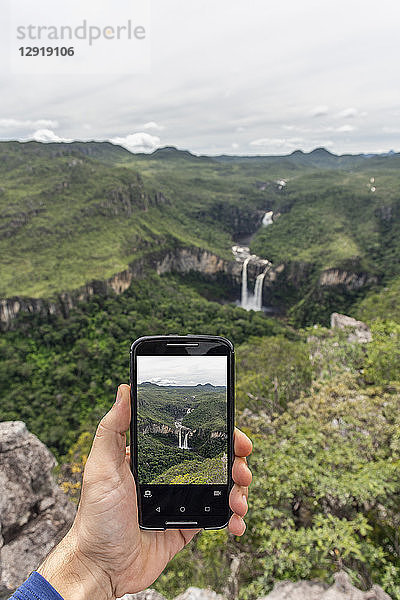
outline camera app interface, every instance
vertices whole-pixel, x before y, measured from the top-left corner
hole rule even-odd
[[[210,484],[219,485],[227,483],[228,444],[227,427],[227,356],[137,356],[138,477],[140,484]]]

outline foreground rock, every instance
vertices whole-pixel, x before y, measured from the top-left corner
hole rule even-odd
[[[125,595],[121,598],[118,600],[166,600],[165,597],[160,594],[154,590],[150,588],[148,589],[143,591],[135,594],[127,594]]]
[[[38,565],[64,534],[72,522],[76,510],[55,482],[51,472],[56,463],[54,456],[35,436],[29,433],[23,422],[0,422],[0,598],[5,598],[23,582]],[[323,583],[303,581],[297,582],[278,582],[270,593],[261,600],[392,600],[377,584],[365,592],[354,587],[345,571],[335,574],[335,582],[331,587]],[[211,590],[190,587],[185,591],[174,600],[225,600],[222,596]],[[163,596],[154,590],[149,589],[137,594],[123,596],[124,600],[166,600]]]
[[[195,587],[189,587],[186,591],[176,597],[174,600],[225,600],[222,596],[211,590],[207,589],[202,589]],[[136,594],[128,594],[122,597],[120,600],[166,600],[165,597],[154,590],[150,589]]]
[[[350,342],[367,343],[372,341],[372,335],[368,326],[363,322],[342,314],[332,312],[330,322],[332,329],[336,328],[345,330],[345,329],[349,331],[348,340]]]
[[[353,586],[347,573],[341,571],[334,575],[335,583],[331,586],[323,583],[306,581],[292,582],[289,581],[277,582],[272,592],[258,600],[391,600],[390,596],[385,593],[380,586],[374,585],[369,591],[362,591]],[[186,591],[175,598],[175,600],[224,600],[223,597],[217,594],[213,591],[190,587]],[[165,597],[150,589],[146,591],[136,594],[123,596],[123,600],[165,600]]]
[[[369,590],[364,592],[353,586],[347,573],[341,571],[334,575],[335,583],[331,586],[321,583],[304,581],[296,582],[278,582],[275,586],[272,592],[260,600],[391,600],[390,596],[385,593],[380,586],[375,585]]]
[[[0,598],[5,597],[22,583],[61,538],[72,522],[76,510],[55,482],[51,472],[56,464],[54,456],[38,438],[29,432],[22,421],[0,423],[0,565]]]

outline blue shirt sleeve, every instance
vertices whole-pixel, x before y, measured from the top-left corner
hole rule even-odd
[[[62,596],[56,591],[44,577],[34,570],[30,576],[14,593],[8,600],[63,600]]]

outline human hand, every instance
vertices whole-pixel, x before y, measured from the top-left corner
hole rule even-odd
[[[84,471],[81,498],[75,520],[67,535],[46,559],[38,570],[66,600],[109,599],[140,591],[151,585],[159,576],[167,564],[195,535],[199,530],[186,530],[144,531],[139,528],[135,481],[129,466],[129,450],[126,446],[125,433],[130,425],[130,387],[124,383],[118,389],[116,402],[99,424]],[[247,494],[252,477],[245,458],[251,453],[252,444],[248,437],[239,430],[235,429],[234,444],[235,456],[232,473],[235,482],[230,495],[230,506],[234,513],[229,521],[229,531],[235,535],[242,535],[245,530],[244,517],[247,511]]]

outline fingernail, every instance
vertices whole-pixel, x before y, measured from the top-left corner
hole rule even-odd
[[[247,510],[248,506],[247,499],[245,493],[244,495],[243,493],[242,498],[245,504]]]
[[[117,404],[121,401],[122,397],[122,393],[120,388],[118,388],[116,397],[115,404]]]

